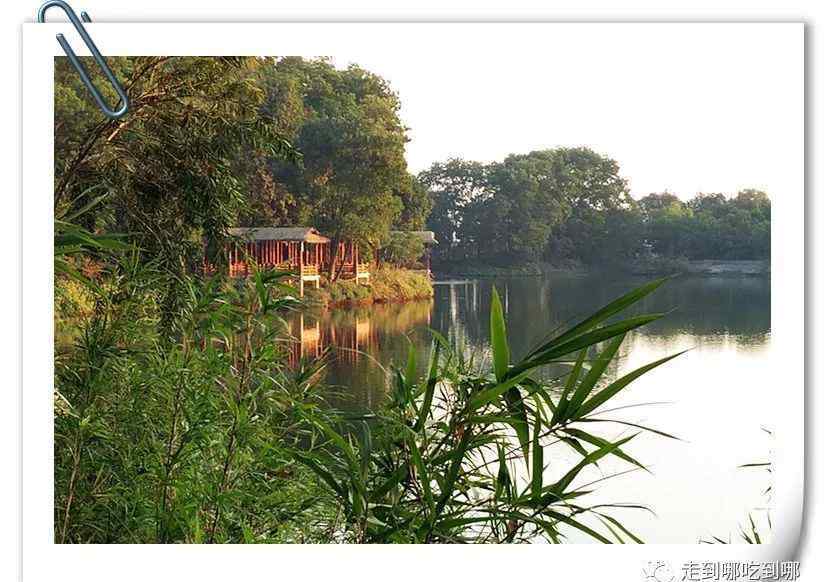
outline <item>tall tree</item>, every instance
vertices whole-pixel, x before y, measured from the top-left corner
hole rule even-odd
[[[416,194],[410,181],[404,154],[407,132],[399,117],[400,100],[383,79],[357,66],[339,70],[326,60],[308,60],[296,57],[289,57],[280,60],[262,74],[262,81],[267,93],[265,111],[277,118],[302,153],[304,164],[302,168],[275,160],[269,165],[272,176],[290,196],[290,207],[281,218],[286,222],[308,221],[331,236],[334,247],[343,239],[353,239],[365,247],[376,249],[405,209],[405,200],[412,202]],[[333,280],[338,276],[338,265],[333,261],[329,275]],[[411,204],[409,220],[416,220],[415,206]]]
[[[466,216],[466,208],[490,197],[491,193],[487,178],[487,167],[482,163],[453,158],[443,163],[436,162],[429,168],[418,175],[419,182],[429,191],[433,201],[433,207],[426,226],[434,231],[438,244],[437,251],[440,256],[447,258],[453,256],[460,242],[459,234]]]
[[[237,212],[244,202],[245,176],[237,171],[238,159],[264,157],[297,160],[296,153],[275,125],[258,115],[265,96],[258,86],[257,71],[268,63],[266,59],[223,57],[127,57],[112,59],[113,69],[130,96],[130,112],[119,120],[106,119],[96,110],[66,59],[57,59],[55,103],[55,206],[84,206],[90,201],[83,195],[92,186],[103,186],[110,194],[105,203],[85,214],[90,227],[130,234],[135,242],[151,257],[164,259],[168,268],[185,269],[197,260],[206,238],[211,261],[218,261],[227,227],[235,222]]]

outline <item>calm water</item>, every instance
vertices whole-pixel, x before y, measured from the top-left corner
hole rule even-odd
[[[769,460],[773,440],[761,427],[772,429],[769,400],[767,355],[770,341],[770,280],[763,278],[721,278],[707,277],[672,280],[642,303],[641,312],[672,311],[665,318],[629,334],[609,375],[614,377],[669,354],[692,347],[689,352],[635,381],[613,406],[657,403],[626,408],[607,416],[660,429],[682,438],[681,442],[644,433],[627,445],[627,450],[651,469],[651,474],[639,471],[604,481],[591,502],[643,503],[658,515],[625,509],[613,513],[649,543],[695,543],[704,536],[736,537],[739,525],[747,523],[750,510],[761,526],[766,514],[755,509],[767,506],[763,492],[770,484],[769,474],[759,469],[736,469],[739,464]],[[335,311],[318,317],[299,315],[292,323],[306,358],[333,347],[326,379],[340,392],[333,398],[339,406],[359,409],[375,407],[385,398],[389,366],[405,361],[409,340],[417,346],[420,362],[426,362],[430,347],[429,327],[437,330],[468,351],[484,357],[488,349],[488,315],[491,285],[496,284],[504,302],[512,354],[523,354],[551,331],[576,320],[641,283],[642,279],[557,275],[541,278],[512,278],[448,281],[436,284],[434,301]],[[570,467],[575,453],[556,447],[546,455],[550,473]],[[630,467],[610,459],[583,479],[583,483]],[[630,434],[622,427],[606,424],[601,435],[613,439]],[[570,541],[588,541],[573,533]]]

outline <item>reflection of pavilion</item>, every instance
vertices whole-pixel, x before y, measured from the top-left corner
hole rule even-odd
[[[397,337],[423,325],[430,326],[432,302],[411,302],[402,304],[372,306],[369,310],[348,310],[329,312],[317,315],[303,312],[296,313],[288,322],[291,338],[289,359],[290,365],[297,365],[301,359],[313,359],[323,356],[328,350],[341,363],[356,363],[365,354],[378,355],[381,337]]]
[[[459,305],[460,293],[462,293],[465,304],[465,311],[476,314],[479,308],[478,295],[479,281],[475,279],[468,279],[466,280],[452,280],[435,282],[434,285],[444,286],[448,287],[449,309],[450,324],[455,325],[460,324],[460,310]],[[506,286],[504,296],[505,308],[506,314],[508,310],[508,289]]]
[[[291,334],[295,340],[291,343],[290,358],[290,364],[297,364],[300,359],[314,359],[322,356],[327,348],[335,348],[337,358],[351,362],[357,361],[361,353],[373,350],[378,344],[378,339],[369,317],[356,317],[354,321],[334,324],[328,320],[324,325],[319,319],[310,317],[301,312],[291,323]]]

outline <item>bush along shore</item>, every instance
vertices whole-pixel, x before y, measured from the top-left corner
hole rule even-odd
[[[435,266],[435,277],[440,280],[455,277],[483,277],[516,276],[537,277],[557,273],[582,274],[614,272],[627,275],[650,276],[677,275],[742,277],[743,276],[769,276],[771,264],[769,260],[688,260],[684,258],[664,257],[655,256],[619,264],[595,265],[586,265],[576,262],[557,264],[537,262],[511,266],[501,266],[482,263],[460,262],[439,265]]]
[[[310,303],[318,303],[329,308],[362,305],[432,299],[433,289],[430,277],[425,271],[412,270],[386,265],[382,265],[375,269],[367,283],[359,282],[355,280],[338,280],[331,283],[323,282],[319,289],[306,290]]]

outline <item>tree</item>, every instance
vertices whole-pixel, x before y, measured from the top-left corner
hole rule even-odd
[[[426,222],[433,209],[433,200],[430,194],[421,182],[414,175],[410,175],[395,191],[395,195],[402,201],[402,209],[394,226],[401,230],[421,230],[425,228]]]
[[[454,257],[460,244],[459,235],[465,216],[466,209],[471,205],[490,196],[489,186],[487,182],[487,167],[479,162],[467,161],[457,158],[452,158],[443,163],[436,162],[428,169],[418,175],[418,181],[428,190],[433,201],[433,207],[426,226],[434,232],[438,243],[436,252],[437,256],[445,259]]]
[[[476,259],[499,263],[535,261],[543,256],[556,257],[575,255],[566,224],[569,219],[575,222],[595,222],[597,213],[627,210],[634,206],[625,181],[620,177],[618,163],[585,148],[561,148],[508,156],[504,161],[487,165],[456,159],[434,165],[418,176],[434,198],[434,209],[428,223],[440,242],[437,252],[438,259]]]
[[[93,186],[103,186],[111,193],[106,202],[85,215],[87,228],[129,233],[133,241],[152,259],[164,258],[165,267],[179,272],[198,263],[206,239],[208,259],[219,262],[227,227],[232,225],[245,200],[246,176],[238,171],[238,159],[279,158],[294,164],[299,157],[275,125],[257,114],[264,100],[255,75],[269,60],[237,57],[125,57],[112,59],[112,67],[130,95],[130,114],[118,120],[102,119],[67,60],[58,58],[56,68],[55,117],[55,206],[80,208],[90,202],[84,194]]]
[[[280,123],[302,153],[304,165],[301,169],[277,159],[270,162],[269,168],[274,180],[289,194],[290,206],[279,218],[284,223],[311,223],[330,236],[334,248],[344,239],[355,240],[360,246],[376,249],[387,236],[390,228],[407,211],[404,221],[420,222],[428,206],[408,174],[404,154],[407,132],[399,117],[399,99],[383,79],[357,66],[339,70],[327,61],[289,57],[280,60],[262,73],[262,82],[267,91],[266,112],[281,119]],[[337,277],[341,266],[333,260],[329,274],[332,280]],[[254,193],[259,198],[267,193]]]
[[[425,252],[425,246],[421,238],[412,233],[406,232],[395,232],[391,233],[387,241],[382,247],[380,253],[382,260],[399,267],[410,267],[416,264]]]

